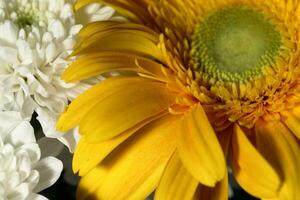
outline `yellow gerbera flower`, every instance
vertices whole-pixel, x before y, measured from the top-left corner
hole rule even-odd
[[[100,2],[112,6],[120,13],[128,18],[129,22],[97,22],[86,27],[80,32],[81,40],[77,45],[74,54],[79,58],[64,72],[63,79],[69,82],[76,82],[111,71],[123,71],[120,76],[108,78],[84,93],[75,100],[62,115],[57,125],[60,130],[65,131],[78,125],[82,136],[74,156],[73,168],[82,178],[78,191],[78,199],[143,199],[155,190],[155,199],[161,200],[206,199],[227,199],[227,179],[226,160],[230,161],[234,175],[240,185],[250,194],[263,199],[300,200],[300,98],[300,1],[295,0],[111,0],[79,0],[74,8],[78,9],[90,2]]]

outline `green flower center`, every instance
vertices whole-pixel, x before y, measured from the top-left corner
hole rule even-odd
[[[37,12],[34,10],[25,9],[23,10],[19,10],[17,14],[16,24],[20,27],[18,28],[25,28],[34,24],[38,23],[38,19]]]
[[[262,74],[262,68],[273,64],[281,46],[281,37],[275,26],[270,23],[261,13],[245,7],[230,7],[216,12],[211,15],[202,22],[197,25],[193,36],[192,49],[191,54],[196,64],[196,68],[202,72],[208,75],[208,77],[218,80],[234,82],[245,81]]]

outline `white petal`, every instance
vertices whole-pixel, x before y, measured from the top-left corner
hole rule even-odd
[[[16,49],[14,48],[2,46],[0,48],[0,60],[2,60],[8,63],[9,64],[14,64],[18,63],[17,55],[18,53]]]
[[[82,28],[84,26],[80,25],[75,25],[71,27],[69,35],[70,34],[71,35],[75,35],[79,33],[79,32]]]
[[[91,14],[95,14],[91,16],[91,20],[93,20],[90,22],[97,21],[101,21],[106,20],[112,17],[115,12],[116,11],[112,8],[107,6],[104,6],[95,13],[89,13]]]
[[[73,153],[79,141],[80,136],[78,132],[78,129],[73,129],[71,130],[67,133],[66,133],[61,137],[58,138],[62,143],[66,145],[71,153]]]
[[[76,12],[76,18],[78,23],[85,25],[92,22],[97,21],[101,21],[106,20],[112,17],[115,12],[111,7],[106,7],[108,6],[101,7],[99,4],[95,3],[93,4],[89,4]]]
[[[25,40],[26,38],[26,33],[24,29],[21,29],[19,32],[18,38],[21,39]]]
[[[19,150],[22,151],[26,151],[27,155],[28,153],[29,158],[32,163],[36,163],[39,159],[40,161],[41,155],[41,151],[38,144],[34,143],[27,143],[19,147]]]
[[[42,40],[43,43],[48,43],[52,41],[53,39],[53,37],[51,33],[47,32],[45,33],[44,34]]]
[[[56,131],[56,128],[57,116],[53,115],[54,116],[50,116],[50,113],[46,111],[41,108],[37,108],[36,110],[37,114],[38,114],[37,119],[40,123],[42,127],[43,131],[44,134],[48,137],[54,138],[61,137],[63,133]]]
[[[57,20],[53,20],[53,21],[49,23],[48,30],[53,34],[55,38],[60,39],[64,38],[66,36],[66,32],[64,27],[62,23],[60,22],[62,21]]]
[[[76,42],[75,38],[67,38],[67,39],[63,41],[64,48],[67,50],[69,50],[73,48],[76,43]]]
[[[37,164],[38,165],[34,168],[39,171],[40,175],[40,179],[38,184],[34,190],[35,192],[39,192],[47,188],[55,183],[58,179],[62,171],[63,167],[63,165],[61,161],[53,157],[48,157],[43,159]]]
[[[9,179],[6,183],[6,186],[8,186],[8,188],[13,188],[17,187],[20,183],[21,179],[18,172],[14,171],[13,172],[9,174]],[[14,167],[13,169],[15,169]]]
[[[11,131],[13,129],[19,124],[20,124],[22,120],[19,112],[11,111],[3,111],[5,112],[0,112],[0,127],[2,131],[0,132],[0,136],[3,138],[5,138],[7,133]]]
[[[0,168],[1,170],[6,169],[8,168],[15,169],[16,165],[16,158],[14,156],[14,149],[12,145],[8,144],[1,147],[1,158],[2,164]]]
[[[39,172],[36,170],[32,170],[29,176],[26,180],[26,181],[29,185],[30,190],[33,190],[35,188],[39,181]]]
[[[31,97],[27,97],[24,101],[22,106],[21,113],[22,118],[27,119],[31,119],[33,113],[35,108],[36,108],[37,105],[36,104],[32,98]]]
[[[2,130],[0,129],[0,148],[4,146],[4,142],[2,138],[2,134],[1,134]],[[0,166],[0,168],[2,167]],[[0,161],[2,161],[0,160]],[[0,162],[0,163],[2,163]]]
[[[30,32],[27,37],[27,40],[26,40],[30,46],[31,47],[37,46],[36,45],[39,39],[37,35],[34,34],[36,33]]]
[[[18,66],[15,70],[17,72],[23,77],[26,77],[30,75],[31,73],[32,75],[32,67],[30,67],[27,65],[22,65]]]
[[[18,49],[18,53],[19,57],[23,63],[32,63],[33,59],[33,53],[31,47],[30,49],[30,44],[26,41],[22,40],[18,40],[16,44],[16,45]]]
[[[8,199],[11,200],[17,200],[26,199],[28,196],[30,191],[29,190],[29,185],[27,183],[23,183],[18,186],[19,187],[14,188],[13,192],[8,195]]]
[[[60,51],[59,52],[59,47],[53,42],[49,44],[46,49],[46,60],[49,64],[51,62],[56,58]]]
[[[4,186],[0,183],[0,196],[4,196],[5,192]]]
[[[48,97],[46,97],[42,96],[38,93],[35,94],[35,99],[38,104],[39,104],[41,109],[44,109],[51,113],[51,115],[59,115],[64,109],[66,104],[63,102],[58,98],[54,95],[50,95],[50,93]],[[45,124],[41,124],[43,128],[44,125]],[[51,122],[49,121],[49,123],[53,123]]]
[[[64,4],[64,0],[52,0],[50,1],[49,2],[49,8],[48,8],[50,11],[57,12],[62,8]]]
[[[73,8],[71,4],[66,4],[62,7],[60,7],[60,16],[63,21],[69,21],[69,22],[71,21],[73,25],[75,23],[74,16]]]
[[[17,165],[17,169],[18,167],[21,182],[22,182],[27,178],[28,178],[31,172],[31,162],[29,157],[27,153],[28,152],[22,152],[24,153],[19,153],[17,156],[17,161],[18,159]]]
[[[32,143],[36,142],[34,132],[34,130],[30,123],[27,121],[23,121],[7,135],[7,141],[8,141],[15,146],[20,146],[27,143]]]
[[[56,138],[58,139],[69,148],[70,152],[73,152],[77,144],[79,139],[79,135],[78,130],[74,129],[73,129],[66,133],[63,133],[56,130],[56,128],[57,116],[53,115],[54,116],[50,116],[49,112],[47,112],[44,110],[40,108],[37,108],[36,111],[38,113],[38,117],[37,118],[41,125],[43,130],[43,133],[47,136],[45,137]]]
[[[92,84],[80,83],[79,83],[75,85],[69,85],[71,84],[65,85],[63,86],[69,89],[66,91],[67,95],[71,100],[75,99],[75,98],[86,90],[90,88]]]
[[[16,42],[18,34],[18,29],[14,24],[13,22],[7,20],[2,24],[0,26],[0,39],[6,41],[11,44],[14,44]]]
[[[34,34],[35,38],[39,41],[41,40],[41,33],[39,28],[35,26],[32,26],[31,33]]]
[[[49,199],[41,195],[37,194],[30,194],[30,196],[25,200],[47,200]]]

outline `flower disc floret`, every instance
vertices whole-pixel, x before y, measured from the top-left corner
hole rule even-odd
[[[219,10],[214,13],[198,24],[193,35],[192,52],[192,56],[195,60],[198,69],[206,73],[210,77],[218,80],[236,82],[249,80],[262,74],[262,68],[269,65],[276,60],[281,44],[281,37],[275,26],[266,20],[262,14],[246,7],[232,7]]]

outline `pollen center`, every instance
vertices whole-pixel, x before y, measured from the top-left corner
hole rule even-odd
[[[211,78],[218,80],[235,82],[243,80],[248,80],[260,74],[263,67],[267,65],[271,65],[274,61],[279,51],[281,44],[281,37],[275,26],[270,22],[260,13],[251,9],[243,7],[236,7],[232,8],[228,8],[217,11],[198,24],[193,36],[192,49],[192,56],[196,64],[196,68],[208,75]]]

